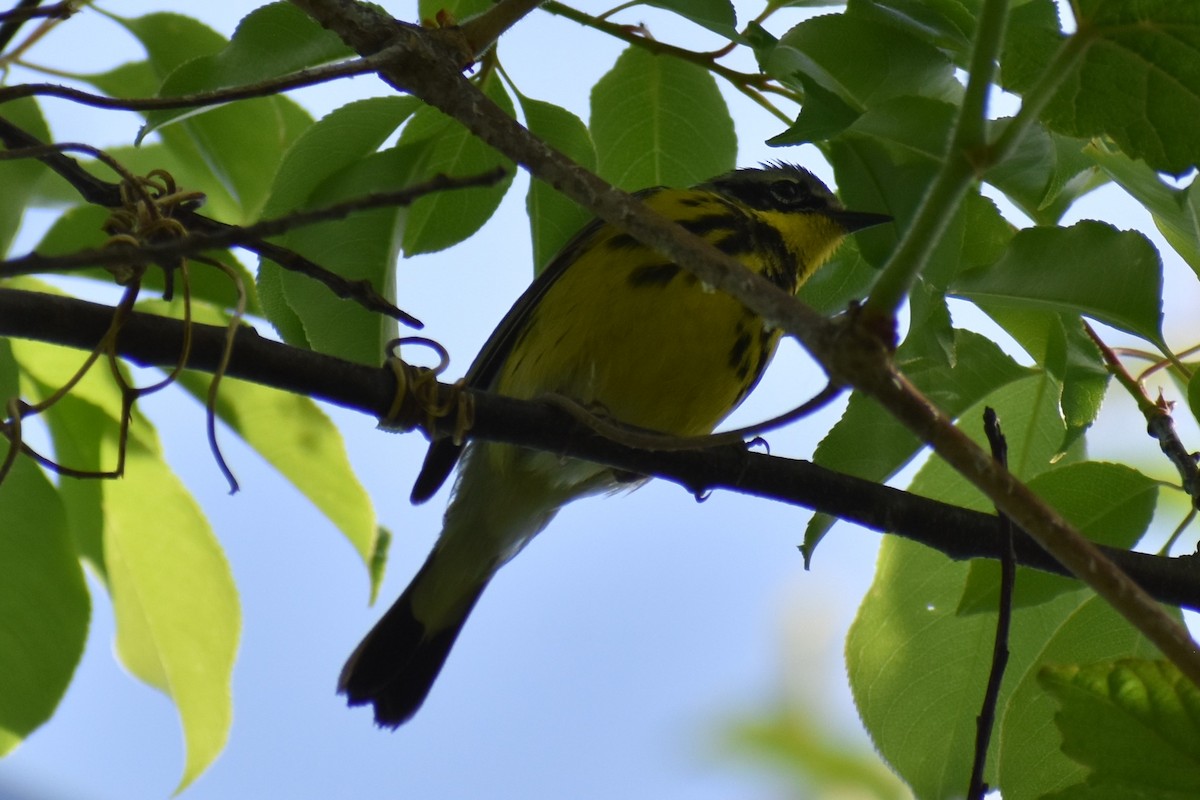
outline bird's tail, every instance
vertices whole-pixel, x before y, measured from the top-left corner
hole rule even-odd
[[[373,704],[378,725],[395,728],[411,718],[423,703],[461,630],[487,583],[486,579],[459,593],[460,601],[448,612],[439,615],[435,624],[426,621],[415,606],[414,598],[434,580],[438,569],[439,551],[435,549],[408,587],[371,630],[347,660],[339,678],[338,691],[346,696],[350,705]]]
[[[469,615],[492,576],[549,522],[566,499],[591,491],[591,483],[603,484],[602,469],[591,464],[566,469],[556,457],[518,452],[515,447],[484,445],[468,447],[438,543],[412,582],[351,655],[341,673],[338,686],[351,705],[374,704],[376,723],[393,728],[408,720],[422,704]]]

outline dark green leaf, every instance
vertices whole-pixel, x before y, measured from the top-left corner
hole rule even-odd
[[[531,181],[527,201],[527,209],[531,227],[535,272],[543,269],[573,235],[591,218],[590,214],[549,185],[535,179]],[[541,139],[587,169],[594,171],[596,166],[596,153],[586,126],[578,117],[558,106],[517,94],[529,130]]]
[[[1122,231],[1100,222],[1084,221],[1069,228],[1031,228],[1018,232],[1005,254],[991,266],[962,274],[951,286],[952,293],[994,305],[1010,305],[1057,310],[1086,315],[1159,344],[1161,340],[1161,307],[1162,265],[1152,244],[1140,232]]]
[[[974,38],[980,0],[872,0],[872,2],[849,2],[846,14],[895,27],[916,39],[928,41],[949,54],[961,68],[967,68]]]
[[[7,254],[24,217],[25,209],[34,193],[37,182],[49,172],[41,163],[33,159],[0,160],[0,213],[0,257]],[[26,98],[3,104],[4,119],[44,141],[52,139],[35,99]]]
[[[897,363],[915,385],[949,415],[957,416],[974,403],[1030,373],[1013,361],[988,339],[972,332],[951,329],[944,305],[930,303],[926,314],[911,325],[909,336],[896,353]],[[881,482],[892,476],[919,452],[921,445],[917,438],[872,400],[857,393],[852,396],[842,417],[821,442],[814,453],[813,462],[841,472]],[[815,514],[807,527],[802,551],[810,559],[817,544],[835,521],[826,515]],[[952,337],[952,352],[947,353],[947,336]]]
[[[115,18],[136,37],[145,49],[153,72],[160,81],[176,68],[193,59],[214,54],[227,45],[225,37],[193,18],[173,13],[155,13],[136,18]],[[130,96],[123,93],[115,96]]]
[[[1062,83],[1041,116],[1050,128],[1077,139],[1109,135],[1128,156],[1144,159],[1153,169],[1180,174],[1200,163],[1200,145],[1191,122],[1200,116],[1200,5],[1164,0],[1136,3],[1114,3],[1103,0],[1081,0],[1073,5],[1078,29],[1074,36],[1083,53],[1066,74],[1052,76]],[[1005,59],[1007,83],[1020,94],[1030,90],[1042,80],[1059,37],[1045,25],[1014,26],[1008,38],[1011,43]]]
[[[862,112],[886,100],[902,97],[917,96],[953,103],[961,96],[962,87],[954,76],[954,65],[944,54],[921,38],[912,37],[886,25],[847,15],[829,15],[815,17],[799,24],[785,35],[771,52],[765,67],[766,73],[790,85],[799,86],[799,77],[803,76],[839,97],[850,107]]]
[[[290,3],[273,3],[254,10],[240,22],[227,46],[212,55],[199,57],[186,62],[170,73],[159,90],[159,96],[172,97],[258,83],[306,68],[322,65],[355,55],[337,35],[319,25],[309,16]],[[149,112],[141,136],[172,122],[212,110],[214,105],[196,108]]]
[[[0,672],[5,678],[0,683],[0,755],[10,751],[51,716],[65,692],[81,656],[87,634],[91,606],[83,575],[67,526],[62,504],[53,486],[28,458],[18,458],[0,490]]]
[[[887,536],[881,550],[877,575],[847,639],[847,664],[857,707],[877,748],[919,797],[948,797],[963,792],[970,764],[977,716],[990,667],[996,620],[994,612],[962,615],[957,612],[970,566],[918,544]],[[1083,770],[1057,751],[1057,734],[1050,724],[1052,705],[1033,679],[1040,664],[1079,658],[1088,660],[1154,652],[1153,647],[1092,592],[1079,589],[1039,605],[1016,609],[1009,643],[1010,659],[1002,692],[987,781],[1007,796],[1030,797],[1080,781]],[[1001,388],[962,414],[959,427],[976,442],[983,439],[980,417],[985,405],[995,408],[1010,436],[1010,466],[1027,479],[1048,469],[1064,431],[1048,376],[1036,375]],[[948,502],[981,509],[991,504],[940,459],[930,459],[912,484],[913,491]]]
[[[219,183],[237,203],[240,214],[226,221],[244,221],[257,218],[282,154],[291,143],[312,121],[307,114],[286,97],[274,96],[223,106],[182,122],[178,131],[168,128],[162,131],[164,144],[181,160],[206,165],[212,177],[190,188],[213,192],[212,183]],[[215,55],[229,44],[220,36],[199,23],[175,15],[155,14],[122,22],[141,42],[149,55],[149,62],[155,73],[169,80],[169,73],[192,59]],[[122,92],[123,86],[110,87]]]
[[[1084,142],[1048,132],[1042,126],[1034,126],[1024,136],[1015,152],[989,170],[984,179],[1001,190],[1039,225],[1055,225],[1074,201],[1106,181],[1104,175],[1083,152]],[[993,138],[999,136],[1010,119],[996,121]]]
[[[740,37],[737,30],[736,12],[730,0],[645,0],[646,4],[669,10],[697,24],[731,40],[739,41]]]
[[[430,106],[416,112],[402,133],[398,143],[413,155],[409,180],[418,182],[438,174],[466,176],[484,173],[498,167],[506,168],[507,176],[494,186],[428,195],[415,202],[408,211],[403,237],[403,251],[409,256],[448,248],[474,234],[492,215],[510,186],[515,170],[513,165],[455,121]],[[515,115],[512,102],[499,79],[492,73],[480,88],[509,115]]]
[[[1061,706],[1054,720],[1062,736],[1063,751],[1092,770],[1086,783],[1089,789],[1111,792],[1114,787],[1136,787],[1137,797],[1193,797],[1200,792],[1200,691],[1169,662],[1126,659],[1113,662],[1045,667],[1039,676],[1041,684]]]
[[[343,191],[368,191],[370,185],[394,190],[406,184],[408,167],[393,155],[387,157],[392,184],[382,175],[363,174],[362,166],[420,104],[410,97],[383,97],[354,102],[330,113],[305,132],[285,155],[265,208],[265,216],[281,216],[291,211],[329,205],[339,199],[332,190],[340,181]],[[379,362],[381,339],[389,335],[390,326],[375,315],[338,298],[306,276],[284,271],[272,262],[262,262],[259,271],[259,292],[269,318],[288,342],[347,354],[371,364]],[[280,238],[280,243],[292,247],[322,266],[351,278],[367,278],[380,293],[389,293],[400,214],[394,209],[382,209],[339,222],[321,224]],[[356,188],[345,176],[354,171],[362,182]]]

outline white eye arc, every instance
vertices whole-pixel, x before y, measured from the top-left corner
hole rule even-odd
[[[769,190],[773,198],[782,205],[792,206],[801,204],[806,199],[807,193],[804,187],[799,182],[790,180],[776,180],[769,185]]]

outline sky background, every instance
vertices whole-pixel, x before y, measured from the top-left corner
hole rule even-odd
[[[348,710],[333,689],[344,658],[421,563],[439,529],[447,492],[416,508],[406,499],[426,446],[421,436],[380,433],[370,418],[329,408],[344,433],[352,461],[394,540],[378,609],[367,607],[368,581],[360,560],[333,527],[253,453],[226,434],[221,441],[243,491],[231,497],[206,447],[203,410],[181,392],[163,392],[146,399],[170,459],[205,510],[224,546],[241,594],[244,632],[234,680],[234,723],[226,752],[182,797],[581,798],[767,798],[793,795],[782,779],[739,756],[728,742],[732,723],[769,712],[787,697],[828,721],[829,735],[868,748],[845,683],[840,644],[869,581],[880,536],[848,525],[835,527],[806,573],[797,550],[808,512],[720,492],[701,503],[674,485],[656,482],[630,494],[575,503],[490,585],[421,712],[394,734],[374,728],[367,709]],[[84,660],[55,718],[0,764],[0,800],[115,800],[168,797],[179,779],[184,748],[174,708],[164,696],[128,677],[112,654],[112,618],[106,595],[93,580],[93,620]],[[460,372],[531,276],[523,173],[497,214],[475,238],[447,252],[406,261],[399,266],[399,305],[427,323],[425,332],[448,347]],[[587,121],[587,91],[613,64],[623,45],[565,20],[537,12],[501,39],[498,55],[524,94],[562,104]],[[110,22],[86,12],[30,51],[30,61],[95,73],[136,57],[138,45]],[[787,342],[763,383],[729,423],[744,424],[769,417],[822,384],[821,373]],[[1197,302],[1195,282],[1161,242],[1143,211],[1108,188],[1073,213],[1148,231],[1168,259],[1168,321]],[[737,126],[743,166],[778,157],[801,162],[827,179],[831,174],[812,148],[775,150],[762,143],[781,128],[777,120],[733,91],[725,91]],[[57,138],[114,145],[132,143],[139,119],[47,100],[44,105]],[[1108,402],[1093,442],[1112,458],[1151,460],[1155,451],[1123,397]],[[252,3],[112,0],[102,7],[121,16],[173,10],[199,17],[227,36]],[[841,409],[841,404],[769,437],[773,454],[806,458]],[[719,43],[701,30],[649,9],[633,9],[617,19],[648,22],[659,39],[710,50]],[[315,116],[386,88],[370,77],[296,95]],[[812,11],[790,10],[769,21],[778,36]],[[956,317],[995,336],[995,329],[956,303]],[[387,2],[384,7],[402,20],[415,17],[415,3]],[[44,221],[34,220],[14,252],[30,249]],[[1167,330],[1179,350],[1194,341],[1194,332]],[[39,79],[15,72],[9,82]]]

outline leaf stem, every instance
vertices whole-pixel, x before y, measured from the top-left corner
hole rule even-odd
[[[1078,33],[1067,38],[1036,84],[1023,95],[1021,108],[991,145],[986,142],[986,98],[992,87],[996,56],[1002,42],[1008,7],[1008,0],[987,0],[981,14],[966,93],[944,164],[926,193],[864,306],[868,319],[888,320],[888,326],[894,328],[895,315],[923,269],[974,179],[1010,154],[1030,129],[1092,40]]]

